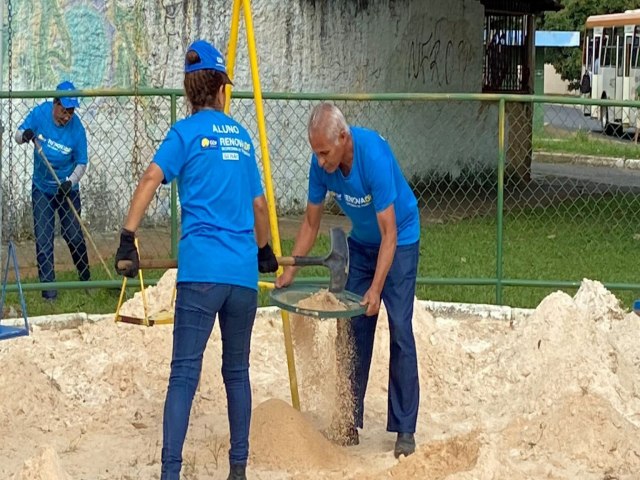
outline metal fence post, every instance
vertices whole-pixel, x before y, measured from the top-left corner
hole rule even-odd
[[[505,98],[499,99],[498,122],[498,143],[497,190],[496,221],[496,304],[502,305],[503,287],[502,283],[503,277],[503,231],[504,197],[505,150]]]
[[[171,258],[177,258],[178,252],[178,223],[177,200],[177,188],[176,181],[172,180],[170,188],[171,222]],[[171,94],[170,98],[171,100],[171,126],[177,121],[177,98],[175,94]]]

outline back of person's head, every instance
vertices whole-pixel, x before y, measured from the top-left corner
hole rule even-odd
[[[197,40],[189,46],[185,55],[185,68],[184,85],[185,93],[194,113],[203,108],[211,108],[222,110],[224,106],[219,104],[218,95],[221,88],[232,83],[228,76],[223,56],[212,44],[203,40]]]
[[[310,136],[317,131],[322,130],[328,139],[337,142],[339,136],[342,131],[349,133],[348,125],[343,114],[339,108],[333,104],[327,102],[323,102],[314,107],[311,113],[308,125],[308,135]]]

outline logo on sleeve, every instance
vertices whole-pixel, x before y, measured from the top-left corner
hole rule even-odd
[[[201,148],[202,150],[213,149],[217,149],[219,145],[218,139],[215,137],[205,137],[201,139]]]

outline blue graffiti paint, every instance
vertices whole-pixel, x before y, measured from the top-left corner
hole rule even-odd
[[[90,88],[101,87],[105,79],[110,52],[110,40],[108,42],[104,15],[89,7],[83,6],[75,6],[68,9],[65,13],[65,19],[71,40],[71,56],[72,62],[69,74],[78,88]]]

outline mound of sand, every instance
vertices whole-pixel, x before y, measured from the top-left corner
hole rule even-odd
[[[57,453],[51,446],[47,446],[43,450],[41,454],[25,461],[21,470],[13,476],[13,480],[71,480],[65,471],[61,467]]]
[[[177,275],[177,269],[169,269],[163,275],[155,286],[149,286],[144,289],[147,306],[147,316],[152,316],[162,312],[173,312],[174,308],[174,293]],[[120,310],[120,315],[127,316],[140,319],[144,318],[144,305],[142,291],[137,291],[133,298],[123,303]]]
[[[513,322],[477,317],[430,314],[419,301],[415,303],[414,330],[418,348],[421,397],[417,431],[418,448],[413,456],[397,461],[392,454],[395,435],[386,432],[389,332],[384,308],[380,313],[365,407],[365,424],[358,447],[341,448],[327,441],[323,434],[341,408],[340,383],[344,375],[337,367],[335,333],[341,321],[291,318],[302,413],[290,408],[290,387],[280,318],[275,309],[259,310],[252,339],[251,372],[254,409],[251,433],[249,473],[254,480],[321,479],[435,478],[445,480],[528,479],[636,480],[640,462],[640,317],[621,311],[618,300],[599,283],[585,280],[574,298],[559,291],[548,296],[524,320]],[[0,391],[4,392],[0,408],[0,478],[36,479],[30,471],[53,471],[60,478],[157,480],[159,473],[163,406],[168,378],[172,343],[171,326],[142,327],[114,322],[111,315],[64,328],[46,330],[36,326],[31,336],[0,342]],[[216,326],[208,344],[184,450],[183,473],[184,479],[216,480],[226,478],[228,441],[225,389],[221,378],[221,336]],[[50,445],[49,454],[40,453],[41,445]]]
[[[302,413],[298,411],[282,400],[276,399],[270,399],[257,406],[253,412],[250,436],[251,454],[251,461],[257,465],[262,465],[290,471],[305,471],[310,468],[325,470],[338,470],[347,464],[347,456],[344,451],[327,440]]]

